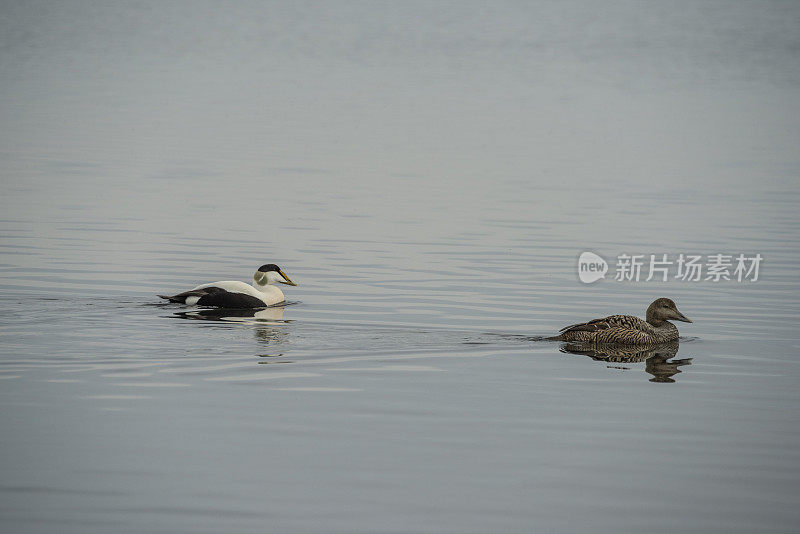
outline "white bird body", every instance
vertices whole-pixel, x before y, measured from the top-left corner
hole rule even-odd
[[[169,296],[163,294],[159,296],[173,303],[231,309],[258,308],[283,304],[285,300],[284,293],[274,283],[297,286],[276,264],[267,264],[260,267],[253,276],[254,285],[239,281],[223,281],[201,284],[188,291]]]
[[[240,281],[219,281],[217,282],[202,284],[191,289],[194,291],[210,287],[216,287],[232,293],[237,293],[246,294],[259,299],[264,302],[265,306],[271,306],[285,301],[284,293],[279,288],[274,285],[266,285],[259,287]],[[198,296],[191,296],[186,298],[185,304],[190,305],[196,304],[200,297]]]

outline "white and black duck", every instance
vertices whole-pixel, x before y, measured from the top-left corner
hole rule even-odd
[[[253,277],[254,283],[250,284],[239,281],[220,281],[198,285],[190,290],[171,296],[157,295],[174,303],[222,308],[258,308],[278,305],[285,302],[285,297],[282,291],[275,284],[298,286],[276,264],[264,264],[256,271]]]

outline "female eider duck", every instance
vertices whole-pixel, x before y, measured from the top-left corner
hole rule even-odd
[[[586,322],[568,326],[560,330],[561,334],[547,339],[551,340],[627,344],[634,345],[657,344],[679,339],[678,328],[668,320],[675,320],[691,323],[692,321],[682,314],[671,299],[665,298],[659,298],[648,307],[645,320],[630,315],[614,315]]]
[[[276,264],[264,264],[254,274],[254,285],[239,281],[224,281],[202,284],[188,291],[171,296],[157,295],[174,303],[178,303],[223,308],[259,308],[283,303],[285,299],[283,292],[273,284],[277,283],[297,286]]]

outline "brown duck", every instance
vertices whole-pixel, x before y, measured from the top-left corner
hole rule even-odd
[[[682,314],[671,299],[665,298],[659,298],[648,307],[645,320],[630,315],[614,315],[565,327],[560,330],[560,335],[550,338],[551,340],[608,343],[639,345],[662,343],[678,339],[679,335],[678,328],[668,320],[675,320],[691,323],[692,321]]]

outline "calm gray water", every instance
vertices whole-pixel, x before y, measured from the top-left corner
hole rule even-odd
[[[4,532],[431,532],[795,532],[800,521],[800,316],[798,266],[800,262],[800,7],[796,2],[572,3],[206,3],[4,2],[0,8],[0,430],[0,529]],[[612,313],[638,314],[660,296],[672,297],[694,324],[679,323],[681,342],[671,360],[570,355],[558,343],[537,340],[568,324]],[[251,317],[215,317],[159,302],[155,295],[219,279],[249,280],[259,264],[277,262],[300,286],[285,289],[290,305]],[[618,255],[739,254],[763,256],[758,281],[668,280],[616,281]],[[579,282],[576,262],[582,251],[596,252],[611,264],[606,279],[590,285]]]

